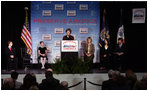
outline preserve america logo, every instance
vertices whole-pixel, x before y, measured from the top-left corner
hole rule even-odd
[[[76,16],[76,10],[67,10],[67,16]]]
[[[80,4],[79,9],[80,10],[88,10],[88,4]]]
[[[55,47],[60,47],[61,43],[60,41],[55,41]]]
[[[51,40],[51,34],[43,34],[42,36],[42,40]]]
[[[55,10],[64,10],[64,5],[62,4],[55,4]]]
[[[88,33],[88,28],[80,28],[80,32],[81,34],[85,34]]]
[[[71,51],[78,51],[78,41],[63,41],[62,44],[62,51],[68,51],[66,52]]]
[[[55,34],[60,34],[64,33],[63,30],[63,28],[55,28]]]
[[[51,10],[43,10],[42,12],[42,16],[51,16]]]

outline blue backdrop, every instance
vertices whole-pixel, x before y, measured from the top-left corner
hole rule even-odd
[[[55,59],[58,58],[56,59],[60,58],[60,42],[62,39],[64,35],[66,35],[65,31],[67,28],[71,28],[72,30],[72,35],[76,38],[74,39],[79,41],[79,57],[82,57],[83,59],[83,54],[82,49],[83,51],[83,45],[86,41],[87,37],[92,37],[93,41],[92,41],[95,46],[95,54],[94,63],[98,62],[100,61],[99,54],[99,45],[98,47],[99,42],[100,22],[100,3],[95,1],[50,1],[52,2],[44,1],[32,1],[31,4],[31,31],[32,45],[33,53],[32,57],[33,59],[33,63],[37,63],[37,59],[38,55],[37,53],[37,49],[40,45],[39,42],[43,40],[48,50],[48,62],[51,63],[55,63]]]

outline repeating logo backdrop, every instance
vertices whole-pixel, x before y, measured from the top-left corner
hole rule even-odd
[[[48,52],[47,57],[48,55],[48,63],[55,63],[55,59],[56,59],[60,58],[61,54],[60,53],[61,51],[60,46],[63,36],[66,35],[65,31],[67,28],[71,28],[72,30],[72,35],[74,36],[75,40],[78,40],[79,44],[79,57],[82,57],[83,60],[83,47],[86,42],[87,37],[92,37],[93,41],[93,43],[95,46],[95,54],[94,63],[98,62],[100,61],[99,56],[99,45],[98,47],[99,41],[100,21],[100,3],[95,1],[48,1],[32,1],[31,4],[31,33],[33,52],[32,59],[33,57],[33,63],[37,63],[37,59],[38,55],[37,53],[37,49],[40,45],[40,41],[44,41],[45,45],[47,48]]]

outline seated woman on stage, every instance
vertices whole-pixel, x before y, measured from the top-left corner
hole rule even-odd
[[[92,38],[90,37],[87,38],[87,43],[84,47],[84,59],[85,63],[87,61],[89,61],[90,67],[91,70],[92,66],[94,55],[95,47],[94,49],[94,44],[92,44]]]
[[[69,27],[67,30],[66,28],[66,34],[68,34],[64,36],[63,39],[64,40],[74,40],[74,37],[70,35],[72,31]]]
[[[101,58],[100,57],[101,63],[100,71],[101,70],[105,70],[103,69],[109,68],[109,65],[111,53],[110,47],[108,43],[108,40],[106,38],[104,41],[104,46],[102,46],[100,50],[100,54]]]
[[[47,48],[45,47],[44,46],[44,42],[42,40],[40,43],[41,48],[40,46],[38,49],[38,53],[40,56],[39,57],[42,65],[41,69],[45,69],[45,62],[47,58],[47,54],[46,56],[47,52]]]

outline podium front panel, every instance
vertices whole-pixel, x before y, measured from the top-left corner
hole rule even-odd
[[[61,42],[61,52],[78,52],[78,40],[64,40],[62,41]]]

